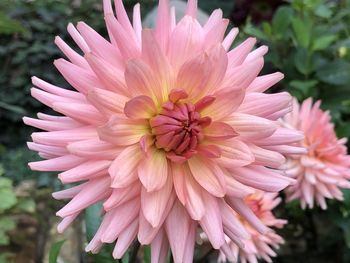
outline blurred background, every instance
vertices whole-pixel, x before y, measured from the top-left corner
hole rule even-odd
[[[33,130],[22,123],[22,116],[35,116],[36,112],[49,112],[30,96],[31,76],[37,76],[58,86],[69,87],[53,66],[53,60],[62,56],[54,44],[54,37],[59,34],[68,44],[73,44],[66,31],[66,24],[83,20],[103,35],[106,35],[100,0],[0,0],[0,263],[13,262],[19,263],[62,262],[66,263],[89,262],[117,262],[110,259],[109,246],[98,256],[87,255],[82,251],[86,241],[94,233],[99,222],[96,216],[100,207],[93,207],[63,235],[56,234],[57,219],[54,213],[64,204],[52,199],[51,191],[63,189],[55,174],[33,172],[28,169],[27,162],[39,159],[36,155],[27,150],[26,145]],[[301,100],[311,96],[323,100],[323,108],[331,111],[336,127],[338,137],[350,137],[350,0],[264,0],[199,0],[200,7],[206,14],[220,7],[231,21],[231,26],[240,27],[240,34],[235,45],[248,36],[257,36],[260,45],[265,44],[269,46],[264,73],[270,73],[279,70],[287,76],[273,91],[286,90]],[[289,220],[289,224],[278,232],[286,239],[286,244],[280,249],[274,262],[288,263],[292,262],[345,263],[350,262],[350,191],[345,191],[346,200],[342,203],[338,202],[329,202],[329,209],[323,212],[318,208],[302,211],[297,203],[281,204],[276,212],[278,216]],[[126,7],[130,12],[135,2],[140,2],[144,19],[155,5],[157,0],[124,0]],[[200,250],[196,256],[196,262],[209,262],[216,254],[210,251]],[[147,247],[143,250],[145,261],[149,260],[149,251]],[[134,256],[131,250],[127,258],[121,262],[128,262]],[[62,248],[57,261],[57,255],[62,244]],[[148,18],[148,24],[153,19]]]

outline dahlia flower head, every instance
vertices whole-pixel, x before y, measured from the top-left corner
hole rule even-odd
[[[103,222],[85,250],[97,253],[103,244],[116,242],[113,257],[121,258],[134,239],[151,246],[152,262],[164,262],[169,246],[175,262],[192,262],[196,231],[199,227],[206,233],[213,247],[217,249],[227,246],[225,234],[237,243],[248,237],[244,226],[236,220],[237,213],[243,217],[261,234],[269,230],[245,204],[243,198],[257,189],[272,192],[280,191],[295,181],[277,169],[285,160],[284,154],[297,154],[302,148],[288,145],[302,139],[303,135],[298,131],[280,127],[277,120],[291,110],[291,98],[288,93],[268,94],[262,93],[284,77],[280,72],[257,77],[264,64],[263,55],[268,51],[265,46],[252,50],[256,40],[251,37],[229,52],[238,30],[234,28],[224,37],[229,21],[222,18],[222,10],[215,10],[203,27],[196,21],[197,1],[188,1],[186,14],[178,23],[175,19],[175,10],[170,8],[167,0],[159,0],[156,28],[142,29],[139,3],[135,6],[131,24],[121,0],[115,0],[116,18],[110,0],[104,0],[103,5],[109,40],[104,38],[83,22],[79,22],[76,29],[71,23],[67,30],[83,53],[76,52],[57,36],[55,42],[69,60],[59,59],[53,63],[75,91],[55,86],[37,78],[33,78],[32,96],[63,116],[55,116],[39,113],[38,119],[24,118],[25,123],[45,131],[33,133],[29,148],[38,152],[45,160],[28,164],[31,169],[41,171],[59,171],[59,178],[63,184],[76,183],[74,187],[52,194],[57,199],[72,199],[56,214],[63,219],[58,228],[60,233],[86,208],[96,203],[103,202]]]
[[[293,103],[293,111],[285,116],[282,121],[285,127],[295,128],[304,132],[305,136],[304,140],[297,145],[307,148],[307,153],[300,155],[291,155],[283,166],[289,176],[296,179],[297,183],[291,186],[286,189],[287,199],[288,201],[299,199],[302,209],[307,207],[314,208],[315,201],[322,209],[327,209],[326,199],[332,199],[343,200],[343,194],[339,188],[350,188],[350,184],[348,180],[350,177],[350,156],[347,155],[346,138],[338,139],[335,133],[334,126],[329,112],[320,109],[320,100],[315,103],[309,98],[300,105],[295,99]]]
[[[239,258],[241,263],[256,263],[260,260],[264,260],[266,262],[272,262],[272,258],[277,255],[274,250],[279,248],[284,242],[283,238],[273,231],[270,231],[264,234],[260,233],[254,228],[243,218],[237,215],[243,225],[250,235],[249,239],[244,240],[242,245],[238,245],[226,237],[229,247],[234,254],[236,258]],[[281,200],[277,193],[269,193],[261,191],[257,191],[254,193],[249,195],[244,199],[245,203],[264,224],[269,227],[282,228],[288,222],[285,220],[276,218],[272,212],[273,209],[280,204]],[[218,262],[226,262],[227,260],[225,250],[221,250],[219,255]]]

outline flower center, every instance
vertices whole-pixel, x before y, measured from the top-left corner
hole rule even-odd
[[[155,145],[158,149],[162,149],[167,152],[167,157],[175,162],[184,161],[192,157],[196,152],[197,144],[204,138],[203,129],[211,124],[211,119],[208,117],[201,117],[200,113],[196,110],[196,106],[190,103],[180,103],[178,99],[172,99],[170,95],[170,100],[163,104],[161,109],[158,115],[150,119],[150,125],[152,129],[152,133],[155,137]]]

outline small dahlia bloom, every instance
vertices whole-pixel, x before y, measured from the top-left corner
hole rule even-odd
[[[234,28],[224,37],[229,20],[223,19],[221,10],[214,11],[203,27],[196,21],[197,1],[189,0],[186,15],[177,23],[175,19],[175,10],[169,8],[168,0],[160,0],[156,28],[144,30],[141,25],[140,5],[135,6],[131,24],[121,0],[115,0],[116,18],[110,0],[104,0],[104,13],[109,39],[105,39],[85,23],[79,22],[76,29],[71,23],[68,27],[69,33],[83,54],[77,53],[58,36],[55,42],[69,60],[59,59],[53,63],[75,91],[55,86],[37,78],[33,78],[32,96],[62,115],[58,116],[39,113],[38,119],[24,118],[25,123],[43,130],[32,134],[33,141],[27,145],[46,160],[28,164],[35,171],[59,171],[59,178],[64,185],[74,183],[78,186],[52,194],[57,199],[72,199],[56,214],[63,219],[57,230],[62,231],[85,209],[95,203],[103,202],[103,220],[95,236],[85,249],[96,254],[104,243],[116,243],[113,256],[120,259],[134,240],[151,245],[152,262],[164,262],[169,246],[175,262],[192,262],[197,227],[203,229],[215,250],[227,246],[225,234],[237,243],[250,236],[236,216],[241,216],[260,233],[265,233],[267,228],[242,200],[256,189],[277,193],[294,181],[277,169],[285,160],[283,154],[298,154],[302,149],[288,144],[302,140],[303,135],[295,130],[281,127],[276,121],[291,110],[291,97],[288,93],[268,94],[262,93],[283,77],[281,72],[257,77],[263,66],[263,56],[268,50],[264,46],[252,51],[256,39],[249,38],[233,50],[229,50],[238,30]]]
[[[236,215],[240,218],[241,222],[249,232],[250,238],[243,241],[243,246],[239,246],[228,239],[229,247],[233,252],[236,258],[239,258],[241,263],[257,263],[259,259],[261,259],[267,262],[272,262],[271,257],[275,257],[277,255],[273,249],[278,249],[280,245],[284,243],[284,239],[272,230],[264,234],[258,232],[243,218]],[[285,220],[277,219],[271,211],[281,202],[281,199],[277,193],[268,193],[260,191],[256,191],[256,192],[248,196],[244,199],[245,203],[264,224],[269,227],[282,228],[288,222]],[[226,262],[225,250],[221,250],[219,255],[218,262]]]
[[[301,206],[304,210],[306,207],[313,208],[315,201],[323,209],[327,209],[326,198],[331,199],[343,200],[343,195],[340,188],[350,188],[350,184],[348,180],[350,177],[350,156],[347,155],[346,138],[338,139],[334,130],[334,125],[331,120],[331,117],[328,111],[325,112],[320,109],[320,100],[313,104],[312,99],[308,98],[300,106],[296,100],[294,100],[293,111],[284,117],[282,123],[287,127],[294,128],[303,131],[305,135],[304,140],[299,144],[307,149],[307,153],[297,156],[291,155],[284,166],[288,175],[296,179],[297,183],[291,186],[286,189],[288,200],[300,199]]]

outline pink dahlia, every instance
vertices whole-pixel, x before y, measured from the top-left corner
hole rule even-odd
[[[289,200],[300,199],[301,206],[303,209],[307,207],[313,208],[315,200],[322,209],[327,209],[325,198],[332,199],[343,200],[343,195],[339,188],[350,188],[350,184],[348,180],[350,177],[350,157],[347,153],[347,149],[345,145],[347,141],[346,137],[338,140],[334,130],[334,125],[331,121],[331,117],[328,111],[325,112],[320,109],[320,100],[313,105],[312,99],[308,98],[300,106],[296,100],[294,100],[293,111],[284,117],[283,122],[285,126],[297,129],[303,131],[305,135],[304,139],[299,145],[304,147],[308,150],[305,154],[297,156],[292,154],[284,165],[287,174],[296,179],[297,183],[287,188],[286,192]]]
[[[271,230],[264,234],[257,232],[244,218],[237,216],[241,221],[241,222],[249,233],[250,234],[250,238],[243,241],[243,246],[239,246],[228,239],[229,247],[234,254],[236,258],[240,257],[240,262],[245,263],[257,263],[259,258],[267,262],[272,262],[271,257],[275,257],[277,255],[273,249],[278,249],[280,245],[284,243],[283,238]],[[277,219],[271,211],[281,202],[281,198],[277,197],[278,193],[268,193],[260,191],[256,191],[256,192],[248,196],[244,200],[245,202],[254,213],[265,225],[269,227],[281,228],[288,222],[285,220]],[[225,250],[221,250],[218,261],[221,262],[226,262]]]
[[[234,49],[229,51],[238,30],[233,29],[223,38],[229,21],[222,18],[222,10],[215,10],[203,27],[196,21],[197,1],[189,0],[185,16],[177,23],[175,19],[175,10],[170,8],[167,0],[160,0],[156,29],[142,29],[139,4],[135,5],[132,25],[120,0],[115,0],[116,19],[110,0],[104,0],[104,9],[109,41],[105,39],[83,22],[78,23],[77,28],[70,24],[67,30],[84,54],[77,53],[58,37],[55,42],[69,60],[59,59],[53,63],[76,91],[61,88],[34,77],[33,82],[32,96],[64,116],[55,116],[39,113],[37,119],[25,118],[23,122],[46,131],[33,133],[29,148],[38,152],[46,160],[28,164],[32,169],[42,171],[60,171],[59,178],[64,184],[76,183],[80,185],[52,194],[57,199],[72,199],[56,214],[63,218],[58,231],[63,231],[84,209],[98,202],[103,202],[104,214],[102,224],[86,249],[96,254],[104,243],[116,242],[113,254],[114,258],[121,258],[136,237],[141,244],[151,244],[152,262],[163,262],[170,245],[175,262],[192,262],[196,230],[199,226],[207,235],[213,247],[217,249],[227,246],[225,234],[238,243],[247,236],[244,226],[237,221],[237,214],[242,215],[258,232],[265,233],[267,228],[242,200],[256,189],[273,192],[280,191],[294,181],[276,169],[285,161],[283,153],[300,153],[300,148],[287,145],[303,138],[300,132],[280,127],[276,121],[291,110],[291,98],[287,93],[262,94],[272,85],[279,81],[284,75],[277,73],[257,77],[263,66],[263,56],[268,49],[263,46],[251,52],[256,40],[250,38]]]

